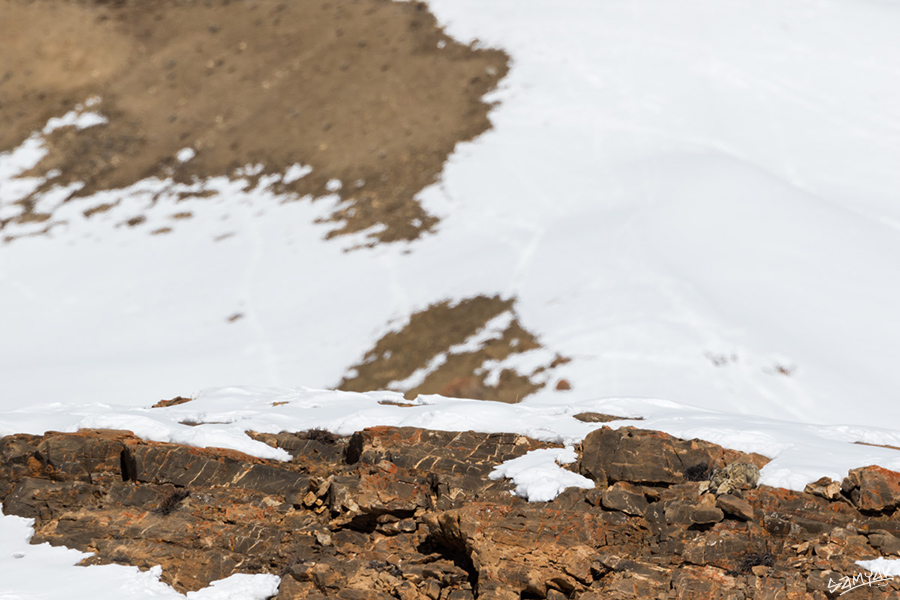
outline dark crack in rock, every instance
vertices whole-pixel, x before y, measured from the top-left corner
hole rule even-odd
[[[711,493],[708,481],[691,481],[686,472],[695,465],[764,464],[765,458],[727,450],[707,442],[680,440],[662,433],[631,428],[596,430],[585,440],[577,467],[597,481],[596,490],[569,489],[552,502],[528,503],[510,494],[511,484],[486,477],[499,463],[550,445],[517,435],[377,427],[344,438],[317,431],[251,435],[294,455],[290,462],[269,461],[222,449],[202,449],[143,441],[126,432],[104,430],[8,436],[0,440],[0,499],[5,513],[35,518],[34,542],[68,546],[92,553],[82,564],[122,563],[147,568],[162,564],[163,580],[186,592],[235,573],[274,573],[283,577],[276,600],[308,598],[391,598],[403,600],[710,598],[822,599],[834,597],[842,579],[861,572],[855,561],[900,554],[900,491],[893,488],[898,474],[875,467],[852,470],[838,498],[762,486],[740,490],[741,495]],[[900,598],[900,582],[890,580],[855,590],[853,598]]]

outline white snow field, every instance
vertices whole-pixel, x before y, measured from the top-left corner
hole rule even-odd
[[[244,428],[265,431],[323,426],[342,434],[376,423],[516,432],[573,445],[594,427],[571,418],[577,411],[594,410],[647,419],[629,423],[763,453],[775,459],[763,471],[763,482],[797,489],[822,475],[841,479],[849,468],[875,463],[900,471],[900,452],[851,442],[900,445],[900,40],[900,4],[875,0],[431,0],[432,9],[454,38],[504,48],[513,58],[512,70],[493,94],[492,131],[456,149],[440,183],[420,193],[425,208],[442,219],[437,232],[416,242],[343,252],[362,238],[323,240],[324,227],[313,223],[335,199],[284,203],[268,188],[274,177],[255,188],[221,178],[195,184],[219,194],[177,203],[178,185],[152,180],[55,210],[59,223],[48,235],[22,238],[0,247],[0,434],[86,427],[124,427],[149,438],[278,455],[243,436]],[[381,335],[433,302],[481,294],[516,297],[518,318],[548,349],[574,358],[554,374],[572,382],[572,391],[544,390],[516,406],[423,396],[410,409],[378,404],[389,393],[351,394],[309,390],[333,386]],[[71,597],[82,584],[95,599],[180,597],[153,574],[115,566],[70,569],[81,554],[26,544],[27,522],[3,516],[0,521],[0,600]],[[15,177],[42,156],[40,132],[17,151],[0,156],[0,219],[17,215],[14,203],[41,182]],[[191,598],[265,598],[274,582],[266,579],[223,582]],[[503,465],[525,498],[545,499],[554,480],[556,456],[532,463],[545,473],[531,494],[525,470]],[[155,401],[212,387],[191,404],[149,410]],[[99,119],[88,107],[49,126],[92,126]],[[83,208],[120,198],[119,206],[86,220]],[[149,215],[141,231],[114,225],[137,213]],[[190,428],[178,423],[187,418],[224,423]],[[55,206],[61,195],[51,190],[40,202]],[[172,213],[193,211],[193,219],[172,222]],[[284,177],[298,178],[308,171],[297,164]],[[174,228],[167,236],[146,233],[163,225]],[[11,224],[3,234],[29,232]]]

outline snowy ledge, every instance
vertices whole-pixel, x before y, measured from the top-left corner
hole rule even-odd
[[[751,495],[746,513],[741,511],[740,498],[720,498],[702,491],[704,484],[698,482],[674,485],[662,492],[657,488],[630,483],[649,480],[624,478],[604,489],[565,495],[551,505],[540,504],[556,499],[563,490],[573,487],[585,489],[594,489],[594,481],[560,467],[575,462],[582,452],[581,471],[598,477],[585,460],[585,456],[598,456],[597,437],[647,440],[650,449],[662,437],[652,431],[665,428],[681,432],[677,437],[692,437],[683,432],[703,431],[729,440],[726,445],[747,451],[774,449],[783,460],[785,456],[798,463],[799,451],[812,452],[797,443],[798,438],[821,452],[837,453],[844,446],[856,451],[873,452],[891,450],[849,443],[853,438],[850,432],[830,427],[802,426],[781,421],[754,420],[750,429],[746,418],[696,409],[659,400],[613,399],[566,403],[530,402],[512,405],[429,396],[410,402],[393,393],[375,393],[361,394],[304,389],[292,390],[249,388],[226,388],[204,391],[195,399],[156,408],[135,409],[96,404],[86,405],[47,405],[36,411],[8,411],[2,414],[3,433],[11,428],[32,427],[37,423],[54,424],[53,428],[75,430],[80,428],[129,429],[149,440],[232,449],[276,460],[288,459],[287,452],[256,440],[264,440],[271,444],[284,442],[286,447],[296,448],[291,439],[308,439],[322,445],[321,432],[309,432],[281,437],[264,435],[287,431],[305,431],[318,427],[344,435],[377,425],[416,427],[415,431],[407,430],[401,435],[389,428],[373,429],[347,440],[326,442],[354,446],[353,439],[362,439],[360,454],[355,460],[342,451],[330,453],[340,472],[349,465],[361,464],[362,478],[342,477],[333,479],[311,469],[309,473],[318,473],[315,477],[295,471],[300,465],[285,465],[286,470],[304,481],[295,498],[289,501],[287,493],[279,498],[266,497],[264,505],[281,508],[271,511],[272,519],[291,518],[296,522],[296,512],[326,511],[310,543],[328,546],[335,542],[331,536],[358,516],[373,515],[360,508],[375,489],[380,502],[388,503],[407,497],[396,493],[408,484],[391,475],[404,465],[405,452],[412,452],[416,458],[407,464],[417,464],[437,446],[448,459],[449,466],[434,467],[437,482],[443,474],[460,472],[455,460],[462,453],[469,458],[470,466],[480,465],[482,475],[492,480],[507,478],[512,481],[512,493],[535,504],[518,503],[506,504],[506,485],[492,488],[494,496],[485,503],[462,501],[450,505],[432,504],[428,490],[433,490],[430,483],[422,484],[426,492],[416,491],[410,493],[427,499],[415,506],[424,507],[421,514],[415,509],[416,518],[406,518],[415,511],[406,507],[396,521],[379,522],[377,534],[396,535],[402,531],[421,542],[415,531],[425,536],[437,531],[459,541],[488,523],[497,531],[505,532],[498,539],[510,540],[509,531],[522,527],[521,537],[509,547],[510,557],[519,555],[522,549],[541,546],[531,542],[527,532],[537,532],[543,542],[567,545],[538,551],[553,557],[552,564],[570,564],[576,553],[605,544],[592,538],[593,532],[621,525],[630,531],[645,531],[648,526],[645,494],[673,494],[681,499],[667,498],[665,506],[667,521],[671,518],[683,528],[696,524],[718,523],[724,518],[741,520],[762,518],[762,511],[791,511],[797,496],[783,497],[778,490],[760,490],[761,496]],[[152,501],[143,505],[143,516],[127,516],[129,527],[133,518],[143,522],[138,531],[167,519],[170,528],[177,522],[190,523],[204,515],[203,505],[230,506],[233,515],[242,515],[240,500],[231,507],[228,492],[220,492],[235,481],[258,481],[243,464],[256,469],[254,460],[234,455],[224,459],[219,449],[203,453],[180,446],[146,445],[116,430],[95,433],[103,439],[130,439],[121,456],[139,456],[140,474],[130,475],[145,494],[167,494],[159,486],[190,485],[190,493],[174,501],[171,517]],[[0,522],[6,543],[0,549],[7,550],[0,558],[0,568],[27,575],[29,564],[44,565],[57,560],[60,566],[75,564],[85,557],[83,553],[30,544],[32,522],[18,517],[2,517]],[[133,568],[91,566],[87,569],[60,570],[74,577],[67,588],[77,589],[86,573],[96,574],[106,568],[109,572],[110,592],[118,597],[183,597],[160,581],[160,568],[140,572]],[[856,549],[851,557],[819,573],[819,577],[833,576],[828,586],[858,586],[892,577],[898,563],[881,559],[876,561],[858,560],[877,556],[880,547],[886,555],[890,553],[873,537],[862,550]],[[283,580],[272,575],[263,577],[247,575],[214,581],[211,586],[188,594],[187,598],[199,600],[268,598],[287,581],[292,586],[298,579]],[[860,520],[850,523],[859,526],[843,528],[825,516],[822,522],[834,525],[830,533],[825,533],[823,544],[838,543],[848,535],[856,535],[852,531],[876,532],[881,521],[856,513]],[[744,564],[765,569],[772,565],[773,558],[747,552],[739,553],[726,559],[737,566],[729,576],[740,582]],[[684,531],[704,547],[715,544],[722,534],[721,528]],[[584,422],[587,412],[646,417],[641,421],[625,419],[604,423]],[[644,542],[639,534],[615,549],[629,558]],[[31,516],[28,511],[22,512],[22,494],[12,494],[6,500],[9,511]],[[440,434],[434,430],[451,431],[509,432],[522,435],[498,436],[480,436],[476,434]],[[108,513],[112,520],[100,532],[101,539],[110,531],[119,531],[123,524],[114,510]],[[617,560],[601,553],[599,569],[622,570]],[[572,540],[555,532],[557,526],[571,536],[572,526],[582,529],[578,544],[568,547]],[[40,513],[37,528],[45,540],[54,527]],[[114,447],[111,452],[113,468],[118,486],[124,486],[118,477],[120,449]],[[785,545],[787,556],[782,551],[777,558],[778,564],[787,565],[794,556],[794,545]],[[504,450],[506,456],[519,456],[498,465],[497,452],[489,448],[491,444],[512,450]],[[634,425],[651,431],[596,431],[606,425],[614,429],[624,425]],[[94,436],[68,436],[56,433],[39,443],[61,438],[94,440]],[[216,473],[219,478],[225,472],[226,482],[223,486],[221,479],[197,480],[198,473]],[[156,478],[154,468],[165,463],[171,474]],[[460,489],[453,489],[439,501],[452,503]],[[231,465],[235,470],[211,468],[204,461]],[[544,448],[535,439],[565,445],[561,448]],[[304,563],[293,576],[302,577],[310,565]],[[64,505],[50,511],[57,515],[68,514]],[[775,473],[782,473],[792,465],[784,461]],[[871,570],[874,576],[856,572],[856,566]],[[184,473],[181,468],[189,463],[196,472]],[[16,589],[25,589],[28,583],[15,580]],[[395,464],[381,460],[389,452]],[[489,440],[486,451],[481,445],[479,438]],[[653,463],[656,456],[644,453],[643,457]],[[316,568],[332,569],[337,567],[323,563]],[[795,435],[794,445],[788,443],[787,435]],[[192,525],[182,528],[190,538]],[[636,528],[630,519],[635,519],[644,524]],[[706,557],[711,564],[719,559],[711,555]],[[125,458],[121,458],[122,465],[135,463]],[[817,554],[806,553],[808,560],[814,560]],[[186,505],[178,509],[178,503],[185,498]],[[164,573],[171,579],[170,564]],[[252,438],[244,432],[251,430],[256,432]],[[575,445],[585,440],[580,452]],[[59,464],[68,464],[64,454]],[[271,470],[274,463],[259,468]],[[311,457],[320,450],[301,455]],[[324,560],[324,554],[319,553],[316,560]],[[74,451],[77,456],[85,455],[84,451]],[[469,469],[464,465],[462,471],[470,475]],[[188,457],[185,464],[177,456]],[[232,523],[245,523],[239,518]],[[889,432],[881,432],[888,440]],[[517,560],[503,557],[497,560]],[[356,495],[354,491],[368,490]],[[867,456],[859,453],[857,459]],[[800,576],[794,571],[792,577]]]
[[[664,432],[682,439],[701,439],[743,452],[755,452],[773,459],[762,470],[760,483],[800,491],[808,483],[825,476],[840,481],[850,469],[874,464],[900,472],[900,451],[872,445],[900,446],[900,431],[843,425],[815,425],[707,410],[659,399],[616,398],[563,402],[528,400],[515,405],[424,395],[411,402],[394,392],[357,393],[297,388],[228,387],[203,390],[191,402],[162,408],[136,408],[125,405],[55,403],[0,411],[0,435],[99,428],[130,430],[145,440],[232,449],[263,458],[288,461],[290,454],[249,438],[245,432],[273,433],[321,428],[343,436],[374,426],[404,426],[445,431],[507,432],[520,434],[537,440],[575,446],[592,431],[604,425],[616,428],[627,424]],[[603,424],[580,422],[574,415],[590,411],[644,419],[638,422],[625,420]],[[503,474],[515,472],[520,481],[529,469],[546,469],[547,464],[535,462],[529,467],[504,465]]]

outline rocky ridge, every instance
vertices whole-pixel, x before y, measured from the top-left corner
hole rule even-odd
[[[34,543],[48,542],[93,553],[83,564],[121,563],[147,568],[162,564],[164,580],[180,591],[196,590],[236,572],[281,574],[278,600],[306,598],[397,598],[401,600],[663,598],[831,598],[847,591],[861,570],[854,561],[900,554],[900,474],[877,467],[854,469],[842,482],[820,479],[802,493],[755,485],[754,475],[768,460],[697,440],[680,440],[656,431],[605,426],[590,433],[579,449],[579,461],[571,467],[598,483],[594,490],[568,489],[553,502],[529,503],[512,495],[510,482],[489,480],[488,474],[502,462],[550,445],[518,435],[377,427],[344,438],[319,430],[296,433],[252,434],[257,440],[289,450],[294,459],[280,464],[227,450],[142,441],[126,431],[92,430],[39,436],[19,434],[0,439],[0,498],[5,513],[35,518]],[[847,597],[900,598],[900,581],[888,580],[855,588]]]

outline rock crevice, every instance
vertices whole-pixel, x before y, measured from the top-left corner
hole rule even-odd
[[[877,467],[854,469],[842,483],[819,480],[802,493],[756,485],[757,470],[768,460],[696,440],[680,440],[652,430],[601,427],[584,439],[575,468],[597,482],[595,490],[568,489],[552,502],[528,503],[511,494],[511,482],[490,480],[487,475],[500,463],[550,445],[518,435],[376,427],[343,438],[320,431],[251,435],[257,440],[288,450],[294,458],[281,464],[222,449],[204,449],[143,441],[127,432],[103,430],[11,436],[0,439],[0,498],[5,513],[35,518],[34,543],[48,542],[93,553],[84,564],[122,563],[146,568],[162,564],[164,580],[180,591],[195,590],[234,573],[273,573],[283,576],[277,598],[393,598],[413,600],[548,598],[835,598],[841,578],[861,572],[855,561],[900,554],[900,475]],[[900,597],[900,583],[888,581],[854,590],[854,597]]]

